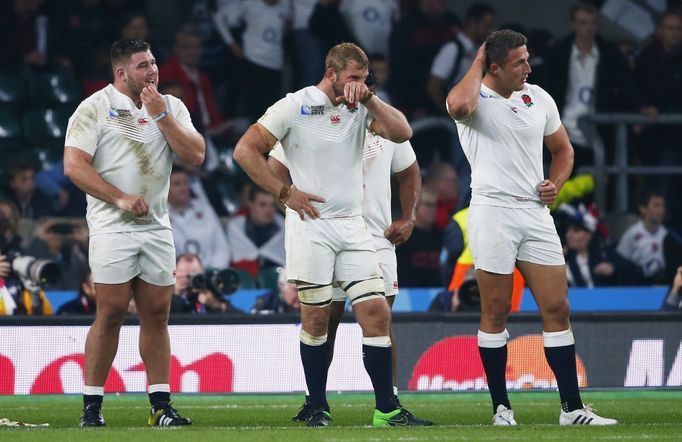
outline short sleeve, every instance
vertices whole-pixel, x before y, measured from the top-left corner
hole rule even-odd
[[[97,107],[93,101],[87,100],[81,103],[73,114],[69,119],[65,139],[65,146],[69,146],[77,148],[84,151],[93,157],[97,148],[98,136],[98,129],[97,124],[98,118],[97,111]]]
[[[454,66],[454,60],[456,60],[458,47],[454,42],[450,42],[443,45],[432,62],[430,74],[444,80],[449,78],[452,74],[452,70]]]
[[[282,144],[279,142],[277,142],[272,150],[269,152],[269,156],[275,159],[288,168],[288,166],[284,152]]]
[[[554,100],[547,92],[542,89],[540,89],[541,92],[547,107],[547,117],[545,126],[544,131],[545,136],[551,135],[557,131],[561,125],[561,121],[559,112],[556,104]]]
[[[413,164],[416,160],[416,155],[409,141],[404,142],[396,145],[394,150],[392,159],[391,164],[391,173],[397,173],[402,171],[406,169]]]
[[[197,132],[196,128],[193,125],[190,114],[185,104],[179,99],[169,95],[165,96],[171,110],[171,114],[176,121],[184,128],[193,132]]]
[[[290,129],[292,120],[296,115],[296,105],[290,98],[284,97],[268,108],[264,115],[259,118],[258,123],[267,129],[273,136],[279,140],[283,139],[288,133]]]

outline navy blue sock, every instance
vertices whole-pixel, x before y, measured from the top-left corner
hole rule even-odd
[[[152,393],[148,393],[150,404],[155,407],[159,402],[170,402],[170,392],[154,392]]]
[[[484,369],[486,374],[488,386],[492,401],[493,409],[493,413],[496,413],[497,407],[501,404],[510,409],[511,409],[507,393],[506,382],[507,346],[506,343],[504,346],[496,348],[479,347],[479,352]]]
[[[391,347],[381,347],[363,344],[363,359],[364,365],[373,385],[376,403],[376,409],[384,413],[388,413],[398,408],[395,402],[395,398],[392,387]]]
[[[326,400],[326,388],[328,369],[327,361],[329,348],[328,341],[321,345],[313,346],[300,342],[300,348],[301,358],[304,369],[305,377],[309,393],[311,407],[315,409],[322,408],[329,410],[328,404]]]
[[[571,345],[554,347],[544,347],[546,359],[556,378],[563,410],[568,412],[583,408],[583,404],[579,392],[576,363],[575,344]]]

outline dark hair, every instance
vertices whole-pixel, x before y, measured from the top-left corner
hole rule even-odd
[[[35,174],[37,171],[37,169],[32,161],[22,158],[13,162],[9,168],[9,172],[10,180],[12,180],[21,172],[29,170],[33,171]]]
[[[370,70],[369,69],[368,75],[365,81],[366,86],[370,89],[376,88],[378,81],[377,77],[374,71]]]
[[[141,11],[131,11],[125,14],[124,14],[119,23],[119,31],[121,31],[130,24],[131,21],[136,18],[141,17],[145,19],[148,23],[148,21],[145,14]]]
[[[465,21],[468,22],[469,21],[478,22],[484,19],[487,15],[491,15],[496,16],[496,11],[492,7],[484,3],[475,3],[467,9],[465,16]]]
[[[84,291],[82,287],[84,284],[88,284],[88,281],[91,274],[92,273],[90,268],[86,266],[79,274],[79,278],[78,291],[79,296],[86,296]]]
[[[262,188],[261,187],[254,184],[255,185],[252,185],[248,191],[248,200],[250,201],[254,201],[257,195],[263,193],[261,194],[271,195],[271,193]]]
[[[644,207],[648,206],[651,200],[656,197],[665,198],[664,194],[658,190],[652,189],[647,188],[640,191],[637,199],[638,203],[638,207]]]
[[[140,52],[145,52],[151,49],[149,43],[140,40],[130,39],[120,39],[113,43],[110,51],[112,68],[120,61],[123,59],[128,58],[133,54]]]
[[[587,13],[591,15],[598,15],[598,9],[594,5],[590,3],[585,1],[581,1],[572,6],[570,13],[570,17],[571,21],[574,21],[578,12],[583,12]]]
[[[507,58],[509,52],[514,49],[523,46],[527,44],[527,38],[521,33],[507,29],[503,29],[491,33],[486,39],[485,45],[486,53],[486,69],[489,69],[492,63],[503,65]]]

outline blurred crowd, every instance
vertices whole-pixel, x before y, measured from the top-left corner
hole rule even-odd
[[[465,74],[484,38],[495,29],[510,28],[527,34],[532,70],[529,81],[545,88],[554,98],[576,152],[575,173],[552,208],[565,249],[569,284],[578,288],[617,285],[671,285],[667,305],[678,309],[682,259],[682,219],[678,194],[680,176],[640,176],[631,180],[631,213],[615,213],[594,203],[593,156],[592,140],[579,123],[581,116],[595,113],[622,112],[639,113],[652,121],[662,114],[682,113],[682,10],[676,1],[651,14],[656,24],[654,33],[643,39],[611,41],[600,34],[600,1],[576,3],[566,20],[566,32],[526,28],[523,23],[507,23],[490,4],[476,3],[464,10],[446,0],[206,0],[164,2],[117,0],[9,0],[0,2],[0,240],[0,312],[36,313],[41,294],[24,293],[10,266],[12,252],[57,262],[62,276],[54,288],[78,291],[78,298],[62,307],[62,313],[89,313],[97,307],[87,266],[88,242],[85,195],[64,176],[61,158],[66,120],[81,100],[112,81],[108,47],[117,38],[136,38],[150,42],[159,67],[159,90],[183,99],[207,145],[206,162],[198,169],[178,162],[172,171],[168,204],[178,256],[176,293],[172,312],[201,314],[237,311],[215,284],[192,284],[197,274],[212,282],[211,270],[232,269],[242,287],[269,288],[269,294],[256,300],[252,313],[277,313],[298,310],[295,288],[286,283],[282,215],[272,195],[253,185],[232,160],[233,145],[249,125],[285,93],[320,81],[327,49],[341,41],[353,41],[365,49],[378,82],[377,94],[403,111],[416,129],[412,142],[422,170],[424,187],[411,240],[397,249],[401,287],[442,287],[431,310],[451,312],[477,308],[465,238],[470,172],[445,107],[446,92]],[[629,128],[628,165],[682,165],[682,149],[676,126],[635,125]],[[614,160],[614,135],[604,130],[608,161]]]

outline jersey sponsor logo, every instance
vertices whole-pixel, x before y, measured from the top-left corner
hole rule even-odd
[[[323,115],[324,113],[324,105],[316,105],[312,106],[308,105],[302,105],[300,111],[301,115],[312,115],[310,116],[319,115]]]
[[[534,105],[530,96],[526,94],[522,94],[521,98],[526,106],[526,107],[530,107]]]
[[[340,115],[332,115],[330,118],[331,123],[333,124],[337,124],[341,122],[341,118]]]
[[[131,117],[132,115],[129,109],[118,109],[110,108],[109,111],[109,116],[112,117]]]
[[[138,123],[138,124],[143,125],[148,124],[148,119],[143,117],[137,119]]]

